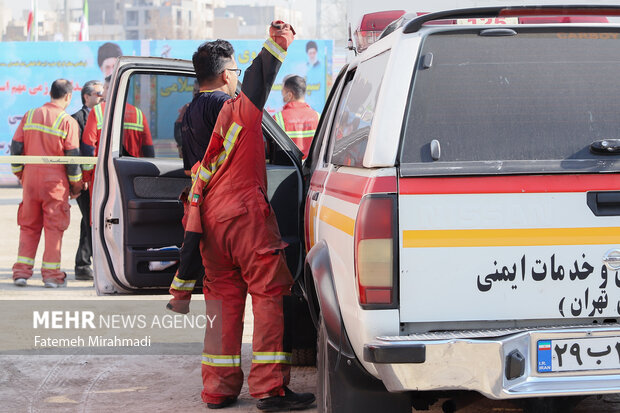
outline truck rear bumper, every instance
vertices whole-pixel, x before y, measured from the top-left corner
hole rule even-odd
[[[432,333],[393,337],[379,337],[364,346],[364,359],[375,366],[379,376],[389,391],[472,390],[494,399],[611,393],[620,392],[620,326],[616,325],[589,325],[562,327],[546,327],[542,329],[505,329]],[[617,339],[618,349],[614,348],[605,356],[610,362],[604,367],[613,367],[603,370],[538,372],[539,342],[555,340],[576,340],[608,337],[607,341]],[[601,354],[598,348],[587,349],[593,353]],[[582,357],[591,357],[584,347]],[[574,357],[567,350],[564,357]]]

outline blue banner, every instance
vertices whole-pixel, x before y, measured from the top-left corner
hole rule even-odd
[[[55,79],[64,78],[72,81],[74,88],[73,99],[66,112],[72,114],[81,108],[80,90],[83,84],[90,80],[103,80],[115,59],[105,59],[110,54],[114,54],[119,48],[122,55],[148,55],[191,60],[192,54],[203,41],[191,40],[166,40],[141,41],[100,42],[0,42],[0,155],[8,154],[11,139],[23,115],[32,108],[39,107],[49,100],[49,88]],[[322,111],[331,80],[333,42],[324,40],[297,40],[291,46],[265,107],[272,115],[283,106],[281,91],[283,77],[294,73],[307,79],[306,101],[318,112]],[[235,58],[240,69],[245,70],[262,47],[264,40],[234,40]],[[172,99],[174,93],[191,94],[192,85],[171,85],[160,85],[160,98]],[[169,120],[161,120],[169,126]]]

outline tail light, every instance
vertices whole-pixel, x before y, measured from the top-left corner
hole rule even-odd
[[[357,49],[358,53],[364,50],[378,39],[385,27],[393,21],[405,14],[405,10],[392,10],[386,11],[365,14],[362,18],[359,28],[355,32]]]
[[[355,268],[359,294],[359,301],[362,307],[389,307],[396,304],[396,296],[397,240],[396,198],[392,195],[382,195],[368,195],[362,199],[357,216],[354,235],[355,245]]]

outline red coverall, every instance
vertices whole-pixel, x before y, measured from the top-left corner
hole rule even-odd
[[[62,237],[70,222],[69,205],[68,201],[70,192],[69,182],[74,183],[82,182],[82,173],[79,165],[50,165],[32,164],[22,165],[12,164],[13,172],[22,178],[23,190],[23,199],[19,206],[17,220],[20,227],[20,236],[17,261],[13,266],[13,279],[22,278],[28,279],[32,276],[35,256],[42,230],[45,229],[45,246],[41,271],[43,279],[62,283],[67,275],[60,270]],[[59,106],[51,101],[39,108],[33,109],[26,113],[14,135],[10,153],[16,155],[47,156],[79,156],[79,127],[76,121]]]
[[[307,103],[299,101],[292,101],[284,105],[282,111],[275,114],[274,118],[278,124],[287,134],[303,153],[303,159],[307,157],[319,120],[320,115],[310,107]]]
[[[252,365],[248,381],[250,394],[257,399],[284,394],[283,387],[289,383],[291,354],[289,343],[285,343],[284,330],[283,296],[289,294],[293,279],[286,265],[283,249],[287,245],[281,238],[274,213],[266,197],[266,176],[264,147],[261,122],[264,105],[294,33],[291,29],[279,30],[272,27],[263,48],[246,72],[240,95],[226,102],[219,115],[206,153],[198,171],[190,196],[184,244],[181,254],[181,265],[188,261],[199,262],[201,254],[205,269],[203,292],[207,303],[207,312],[212,316],[221,309],[221,335],[206,333],[202,358],[203,400],[207,403],[222,403],[226,398],[239,395],[243,381],[243,374],[240,364],[244,307],[247,293],[252,295],[254,322]],[[176,297],[178,293],[191,293],[195,282],[176,275],[169,291]],[[197,245],[200,239],[200,251],[187,245]]]
[[[130,104],[126,104],[125,108],[123,128],[122,155],[136,157],[154,157],[154,152],[153,143],[148,123],[141,110]],[[82,154],[86,156],[97,156],[100,137],[104,119],[105,106],[105,102],[102,102],[93,107],[88,116],[83,135],[83,143],[93,152]],[[85,181],[89,182],[89,187],[92,187],[94,176],[94,165],[84,165],[83,168],[85,172]]]

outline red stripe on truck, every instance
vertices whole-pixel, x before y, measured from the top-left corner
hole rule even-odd
[[[496,193],[551,193],[620,190],[620,174],[601,174],[579,175],[572,174],[570,175],[544,175],[510,176],[457,177],[409,178],[403,178],[399,179],[400,194],[406,195],[423,194],[473,194]]]
[[[326,194],[347,202],[358,204],[364,195],[372,193],[397,193],[397,186],[396,177],[389,176],[383,177],[368,177],[336,172],[332,172],[329,176],[325,185],[326,190]]]

